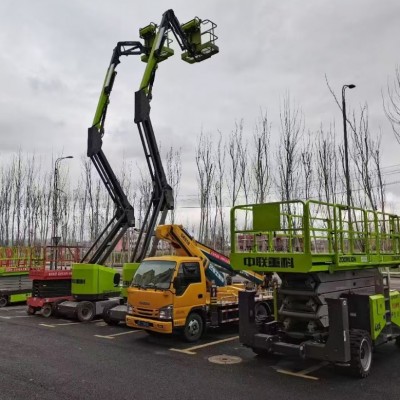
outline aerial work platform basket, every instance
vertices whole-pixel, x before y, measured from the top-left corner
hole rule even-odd
[[[30,269],[29,275],[32,280],[54,280],[71,278],[72,274],[71,269],[72,263],[79,262],[81,255],[81,248],[76,246],[46,246],[40,253],[36,254],[35,262],[35,266]]]
[[[397,215],[342,205],[315,201],[297,201],[291,201],[237,206],[231,209],[231,263],[234,269],[249,269],[254,271],[304,273],[327,271],[331,272],[375,267],[398,267],[400,263],[400,219]]]

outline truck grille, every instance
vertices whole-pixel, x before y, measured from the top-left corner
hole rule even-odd
[[[158,318],[158,314],[159,314],[157,309],[150,309],[135,307],[133,307],[132,310],[134,315],[136,315],[151,318]]]

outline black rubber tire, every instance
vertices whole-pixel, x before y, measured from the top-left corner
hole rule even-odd
[[[266,318],[271,316],[271,310],[268,304],[263,302],[257,302],[255,306],[255,313],[256,317],[262,317]]]
[[[204,323],[202,318],[199,314],[195,313],[191,313],[187,318],[184,330],[183,331],[183,337],[185,341],[190,343],[197,342],[201,337],[203,333],[204,329]]]
[[[77,306],[76,310],[76,314],[77,318],[80,322],[88,322],[92,321],[95,316],[95,312],[94,305],[92,302],[86,301],[81,301]]]
[[[104,307],[102,315],[103,320],[109,325],[111,326],[115,326],[119,324],[120,321],[114,319],[110,317],[109,312],[115,305],[109,304]]]
[[[52,315],[55,317],[60,317],[61,315],[61,314],[58,309],[58,305],[67,300],[58,300],[52,303]]]
[[[395,342],[396,346],[400,348],[400,336],[397,336],[395,340]]]
[[[371,338],[368,332],[361,330],[352,329],[354,330],[350,330],[350,336],[351,356],[350,367],[349,372],[354,376],[360,378],[366,378],[370,373],[372,365],[373,351],[373,347]]]
[[[6,307],[8,304],[8,300],[7,296],[1,296],[0,299],[0,308]]]
[[[49,303],[47,303],[43,305],[41,309],[41,315],[46,318],[49,318],[53,313],[53,308],[51,304]]]
[[[32,306],[28,306],[26,311],[28,315],[34,315],[36,312],[37,311],[35,307]]]
[[[252,351],[257,355],[261,357],[266,357],[272,354],[269,350],[257,348],[252,348]]]

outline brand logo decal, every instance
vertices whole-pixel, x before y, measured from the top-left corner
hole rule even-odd
[[[250,267],[254,267],[254,266],[258,267],[275,268],[294,268],[294,262],[293,258],[287,258],[267,257],[244,257],[244,265]]]

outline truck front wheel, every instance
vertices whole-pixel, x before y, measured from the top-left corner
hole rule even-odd
[[[104,307],[102,315],[103,320],[109,325],[111,326],[115,326],[119,324],[119,321],[114,319],[110,316],[110,310],[116,305],[112,304],[109,304]]]
[[[191,313],[188,317],[186,321],[185,327],[183,333],[184,340],[191,343],[199,340],[203,333],[204,327],[204,323],[202,318],[199,314],[195,313]]]

